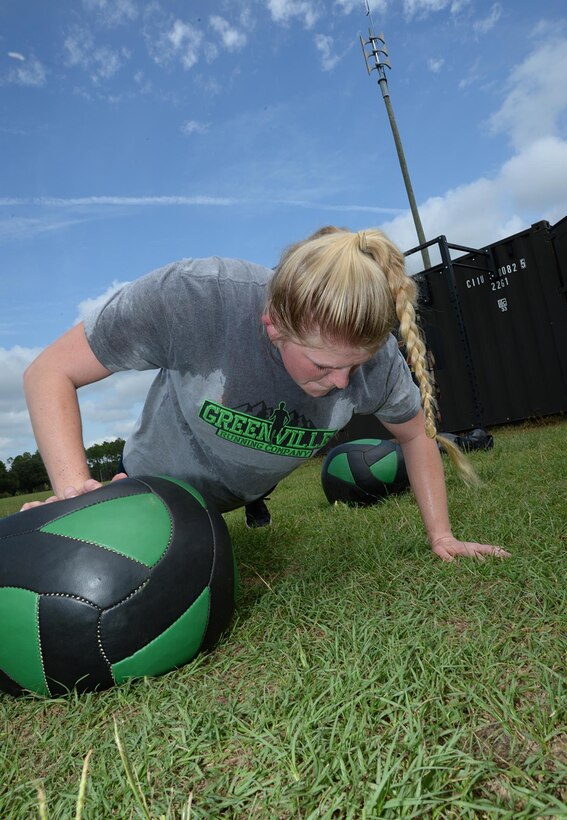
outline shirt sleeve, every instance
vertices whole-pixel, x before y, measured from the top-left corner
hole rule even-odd
[[[411,372],[398,346],[397,340],[391,335],[376,357],[374,376],[375,381],[370,382],[376,386],[376,393],[371,389],[370,394],[379,397],[367,411],[373,414],[381,421],[388,423],[402,423],[415,417],[419,411],[421,403],[419,389],[414,380]]]
[[[206,338],[208,324],[214,321],[209,307],[216,302],[213,291],[218,285],[218,276],[194,277],[187,274],[192,265],[176,263],[157,270],[121,288],[85,319],[85,330],[90,346],[98,360],[111,371],[161,369],[180,369],[183,365],[179,358],[192,350],[200,351],[199,339]]]
[[[416,416],[421,406],[419,389],[414,381],[410,370],[400,351],[397,350],[391,365],[386,384],[386,400],[375,413],[379,420],[389,423],[401,423],[408,421]]]

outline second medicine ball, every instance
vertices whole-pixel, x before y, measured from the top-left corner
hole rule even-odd
[[[323,463],[321,479],[324,492],[330,504],[338,501],[353,505],[370,505],[382,500],[391,493],[397,493],[406,490],[410,485],[400,444],[388,440],[374,439],[361,439],[340,444],[328,453]]]

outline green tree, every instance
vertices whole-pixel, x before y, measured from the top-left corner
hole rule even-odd
[[[87,460],[92,477],[100,481],[109,481],[118,471],[125,441],[120,438],[109,442],[107,441],[95,444],[86,449],[86,454]]]
[[[14,492],[19,494],[26,493],[31,493],[49,488],[49,479],[44,465],[38,450],[33,454],[27,452],[17,456],[11,461],[10,473],[14,483]]]
[[[15,485],[14,477],[11,472],[7,468],[4,462],[0,461],[0,496],[14,495],[16,490]]]

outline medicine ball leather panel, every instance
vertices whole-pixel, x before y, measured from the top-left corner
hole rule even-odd
[[[5,538],[0,542],[0,575],[3,585],[25,588],[39,593],[51,593],[66,594],[85,599],[100,607],[108,607],[120,601],[134,588],[140,585],[147,577],[147,567],[132,560],[95,545],[39,531],[25,533],[26,549],[22,551],[22,535]]]
[[[235,568],[231,542],[224,519],[216,512],[210,516],[214,545],[214,552],[213,563],[209,585],[211,594],[211,604],[207,629],[202,644],[201,650],[207,650],[214,645],[230,620],[234,606],[235,586]]]
[[[100,650],[97,627],[100,614],[99,609],[82,601],[60,596],[45,596],[40,599],[39,610],[40,631],[42,642],[42,654],[46,679],[51,695],[64,694],[75,687],[79,692],[110,687],[114,682],[109,666]],[[78,668],[82,670],[81,679],[77,681],[75,672]]]
[[[210,546],[211,540],[210,513],[190,494],[180,494],[176,485],[165,480],[152,477],[151,482],[169,509],[175,523],[172,539],[163,557],[154,567],[145,585],[120,605],[104,612],[101,619],[101,635],[104,648],[110,663],[114,663],[132,654],[159,635],[181,616],[209,583],[213,564]],[[140,626],[135,632],[126,630],[127,623],[136,623]],[[191,543],[191,561],[187,561],[188,541]]]
[[[31,530],[38,529],[48,523],[70,513],[90,506],[88,499],[92,499],[92,506],[108,500],[147,492],[147,487],[132,479],[124,479],[119,481],[112,482],[96,490],[94,494],[90,493],[78,496],[74,498],[58,501],[55,507],[48,503],[25,511],[26,526]],[[0,544],[3,537],[22,534],[22,517],[17,513],[1,520]]]

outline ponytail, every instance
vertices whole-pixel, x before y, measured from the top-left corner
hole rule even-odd
[[[425,432],[428,437],[435,440],[446,453],[462,479],[469,485],[479,485],[479,479],[470,462],[458,447],[451,441],[437,431],[438,406],[434,393],[434,381],[427,364],[427,349],[417,321],[415,307],[417,299],[417,290],[414,280],[405,274],[403,262],[400,266],[398,255],[393,254],[386,260],[381,260],[379,252],[382,246],[376,247],[370,242],[369,251],[377,261],[382,263],[394,303],[399,325],[399,335],[406,348],[406,357],[418,383],[425,420]],[[363,232],[367,243],[370,232]]]

